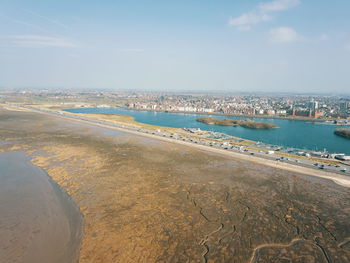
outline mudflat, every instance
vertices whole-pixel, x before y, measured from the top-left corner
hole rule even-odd
[[[70,195],[79,206],[84,216],[84,230],[79,262],[245,262],[249,263],[256,262],[350,262],[350,190],[327,180],[286,171],[231,157],[206,152],[196,148],[113,131],[103,128],[31,112],[22,112],[0,109],[0,144],[3,152],[22,151],[32,156],[31,161],[42,169]]]

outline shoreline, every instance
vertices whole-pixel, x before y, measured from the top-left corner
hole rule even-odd
[[[307,160],[315,162],[319,162],[325,165],[331,164],[332,165],[337,165],[341,164],[346,166],[350,166],[350,162],[348,163],[341,162],[336,159],[331,159],[312,155],[313,152],[317,152],[317,150],[289,147],[284,145],[264,143],[231,135],[225,133],[212,131],[204,129],[200,130],[201,134],[192,133],[192,134],[185,133],[185,136],[191,136],[188,138],[193,138],[221,144],[226,144],[229,137],[232,141],[229,144],[236,146],[242,146],[249,150],[253,150],[266,153],[270,151],[276,151],[277,157],[290,158],[301,160]],[[54,112],[62,112],[70,114],[74,116],[86,116],[89,118],[93,116],[91,119],[95,120],[111,122],[112,124],[116,123],[119,125],[134,128],[142,128],[166,132],[177,133],[183,135],[183,130],[195,130],[195,128],[179,128],[164,126],[162,126],[135,121],[135,117],[131,115],[111,113],[77,113],[64,110]],[[211,139],[208,137],[203,137],[203,133],[216,133],[225,136],[225,140],[217,139]],[[99,116],[114,116],[118,118],[124,118],[122,121],[106,118],[102,118]],[[284,148],[285,149],[293,149],[294,153],[292,153],[285,151],[279,151]],[[297,155],[295,152],[303,152],[305,155]],[[343,154],[340,152],[331,152],[331,154]],[[124,122],[126,118],[129,118],[128,122]],[[277,126],[272,129],[277,129],[280,127]],[[264,145],[266,147],[260,147],[260,145]],[[209,126],[212,124],[206,124]]]
[[[72,107],[74,108],[55,107],[55,109],[51,109],[52,105],[49,107],[38,107],[38,109],[46,111],[46,110],[56,112],[56,113],[61,112],[67,113],[75,115],[79,114],[80,115],[88,114],[93,115],[112,115],[130,117],[135,124],[139,126],[152,126],[159,129],[183,129],[179,128],[164,126],[162,126],[135,121],[135,117],[131,115],[126,114],[104,113],[79,113],[71,112],[68,110],[81,109],[88,109],[91,107]],[[258,144],[261,143],[265,145],[271,147],[263,148],[257,147],[253,145],[250,147],[257,148],[261,148],[258,150],[268,151],[275,150],[271,148],[286,148],[293,149],[299,152],[304,152],[307,154],[312,155],[313,152],[319,152],[320,150],[316,148],[316,149],[297,148],[293,146],[288,146],[276,143],[277,144],[266,143],[256,140],[248,139],[220,132],[223,134],[243,142]],[[178,112],[174,111],[169,113],[175,114],[202,115],[233,116],[241,117],[244,116],[250,117],[247,115],[230,115],[218,113],[214,114],[200,113],[195,112],[191,113],[187,112]],[[164,111],[154,110],[149,110],[131,109],[123,107],[116,106],[114,107],[104,107],[102,108],[119,109],[130,111],[134,110],[141,112],[155,112],[168,113]],[[314,121],[311,119],[309,121],[304,119],[291,119],[287,118],[287,119],[277,117],[275,118],[270,118],[269,116],[265,116],[264,119],[275,119],[294,120],[303,121],[307,123]],[[321,159],[321,162],[328,164],[334,162],[334,160],[325,159],[318,156],[313,156],[315,162],[320,161],[316,159]],[[340,125],[324,123],[329,120],[314,120],[319,124],[323,123],[327,125],[338,126],[346,126],[350,124]],[[339,151],[332,151],[330,152],[326,151],[330,154],[342,154],[345,152]],[[286,152],[281,151],[282,155],[288,157],[290,154]],[[28,105],[31,107],[35,108],[39,105]],[[249,116],[255,119],[260,118],[260,117]],[[292,156],[300,159],[301,155],[296,156]],[[281,127],[276,126],[271,129],[280,128]],[[122,125],[128,126],[129,124],[122,123]],[[349,155],[350,153],[345,153],[345,155]],[[206,129],[202,131],[210,131]],[[345,165],[349,166],[350,163]]]
[[[94,119],[88,120],[77,119],[66,116],[58,115],[54,115],[61,118],[84,123],[88,123],[88,124],[106,128],[140,136],[154,139],[183,145],[205,151],[218,154],[223,155],[230,158],[235,157],[239,159],[275,168],[298,173],[321,178],[330,180],[339,185],[350,188],[350,177],[345,175],[317,170],[314,169],[287,163],[275,162],[277,161],[262,158],[254,156],[247,155],[236,152],[229,152],[222,149],[212,148],[208,146],[195,144],[191,143],[168,138],[161,137],[156,135],[148,134],[124,128],[117,127],[105,124],[97,123],[93,122]],[[52,115],[52,113],[47,112],[43,112],[37,109],[30,109],[38,113]]]
[[[250,139],[236,136],[231,133],[222,132],[218,132],[230,137],[244,141],[251,142],[255,144],[261,144],[267,146],[263,149],[267,151],[274,150],[271,148],[278,148],[282,149],[282,153],[284,148],[290,151],[286,154],[288,155],[293,150],[292,156],[297,152],[302,152],[305,154],[311,155],[317,159],[320,158],[326,163],[328,164],[329,159],[325,160],[324,156],[317,155],[320,154],[324,149],[326,154],[341,154],[350,155],[347,149],[335,149],[327,150],[332,146],[328,145],[322,146],[322,148],[317,147],[314,145],[308,145],[308,149],[300,145],[296,146],[287,139],[285,142],[278,141],[270,142],[266,142],[265,138],[260,138]],[[84,112],[84,109],[99,109],[99,108],[71,108],[67,109],[57,109],[52,111],[59,112],[64,112],[66,113],[84,115],[84,114],[97,115],[107,115],[126,116],[131,117],[134,115],[130,112],[122,113],[99,113],[99,111],[95,112]],[[317,121],[313,123],[310,121],[300,119],[297,121],[302,121],[305,123],[323,125],[330,126],[334,126],[334,129],[338,129],[345,128],[348,124],[339,125],[333,124]],[[178,126],[178,128],[165,126],[161,126],[153,124],[149,124],[146,122],[141,122],[135,121],[135,117],[133,117],[133,122],[137,123],[140,125],[151,125],[160,129],[164,128],[173,129],[183,129]],[[250,121],[257,123],[271,124],[276,127],[269,128],[267,129],[272,130],[280,128],[277,124],[266,122],[263,120],[256,120],[260,117],[254,117],[254,120]],[[120,109],[126,111],[132,111],[132,109],[117,107],[105,108],[108,109]],[[197,113],[192,114],[188,113],[174,112],[170,114],[175,114],[196,115]],[[210,118],[215,119],[215,116],[207,117],[199,117],[198,115],[197,121],[198,123],[198,119]],[[245,127],[244,128],[252,130],[263,130],[265,129]],[[204,130],[201,131],[208,131],[215,132],[215,130],[210,130],[210,128],[204,128],[200,127]],[[146,110],[143,112],[156,112],[165,113],[160,111],[154,111]],[[226,125],[214,124],[217,126],[232,126],[230,125]],[[51,110],[50,107],[46,108],[44,106],[43,110]],[[221,114],[217,114],[217,115],[225,116],[229,117],[229,115]],[[231,119],[221,119],[221,118],[217,120],[226,120],[231,121]],[[201,122],[209,126],[212,124]],[[201,113],[201,115],[207,115],[209,114]],[[74,110],[78,110],[78,112],[73,112]],[[144,110],[135,110],[141,112]],[[184,125],[183,127],[191,128]],[[232,120],[235,121],[241,121],[239,120]],[[239,135],[243,137],[243,134]],[[268,117],[265,118],[267,121]],[[80,109],[83,110],[79,112]],[[314,155],[312,154],[317,153]]]
[[[81,208],[76,201],[67,191],[67,189],[62,186],[56,181],[50,175],[45,169],[39,166],[37,166],[31,156],[29,161],[33,166],[38,167],[44,171],[46,176],[47,177],[49,182],[53,185],[54,190],[58,191],[62,195],[62,199],[66,199],[72,205],[71,209],[76,211],[77,212],[79,219],[79,229],[77,233],[76,238],[77,238],[79,243],[77,246],[75,254],[75,258],[73,262],[71,263],[78,263],[80,258],[80,251],[82,243],[84,236],[84,230],[85,220],[84,215],[81,210]],[[70,224],[74,224],[74,220],[73,218],[69,218]]]

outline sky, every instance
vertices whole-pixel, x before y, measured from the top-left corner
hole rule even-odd
[[[0,88],[74,88],[159,91],[207,91],[325,93],[350,93],[350,0],[220,0],[178,0],[174,1],[158,0],[105,0],[101,1],[83,0],[0,0]]]

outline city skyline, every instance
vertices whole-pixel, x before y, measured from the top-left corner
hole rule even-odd
[[[179,1],[175,3],[158,1],[146,4],[140,0],[126,3],[119,1],[107,1],[102,5],[87,1],[68,2],[26,1],[0,1],[0,87],[7,88],[36,87],[41,88],[77,88],[127,90],[234,92],[341,93],[349,93],[350,76],[350,20],[347,15],[350,3],[343,1],[318,1],[284,0],[239,2],[221,1],[215,3],[208,1]]]

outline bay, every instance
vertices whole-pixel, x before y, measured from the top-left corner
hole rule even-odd
[[[336,128],[347,127],[350,126],[342,126],[327,124],[320,122],[312,122],[296,120],[256,118],[251,118],[255,121],[267,122],[278,126],[280,128],[268,130],[257,130],[240,127],[209,125],[195,121],[200,117],[213,117],[212,115],[177,113],[156,112],[131,110],[120,108],[76,108],[65,110],[74,113],[92,113],[119,114],[128,115],[134,117],[136,121],[147,124],[178,128],[199,128],[203,130],[208,130],[223,133],[241,138],[265,143],[275,145],[318,151],[322,151],[325,149],[330,152],[344,153],[350,156],[350,140],[337,136],[333,133]],[[215,115],[214,118],[239,119],[245,119],[242,117],[219,115]]]

